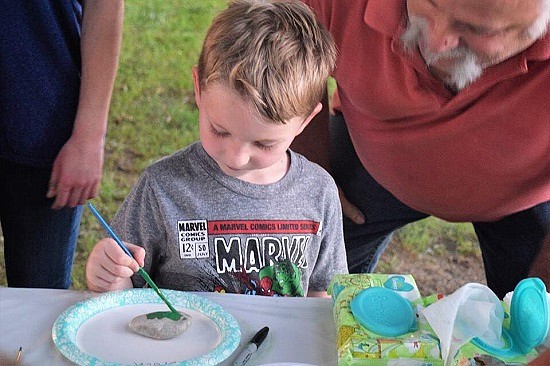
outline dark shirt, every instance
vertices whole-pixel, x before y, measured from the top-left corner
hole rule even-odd
[[[61,148],[71,135],[79,97],[81,59],[80,54],[80,42],[82,11],[81,2],[74,0],[0,0],[0,159],[37,167],[50,167]]]

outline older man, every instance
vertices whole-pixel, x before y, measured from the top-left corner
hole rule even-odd
[[[548,268],[550,262],[543,262],[542,240],[550,225],[550,72],[550,38],[546,33],[550,17],[550,0],[306,0],[336,39],[340,55],[334,74],[338,86],[332,119],[330,149],[319,145],[328,143],[326,124],[313,123],[295,143],[294,148],[329,168],[342,190],[346,242],[350,272],[368,272],[373,270],[393,231],[405,224],[432,215],[454,222],[472,222],[480,242],[488,284],[500,298],[530,272],[530,267]]]

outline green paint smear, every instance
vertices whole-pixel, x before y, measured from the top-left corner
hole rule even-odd
[[[160,312],[155,312],[146,314],[147,319],[159,319],[168,318],[172,320],[176,321],[180,319],[182,315],[179,313],[175,313],[171,311],[158,311]]]
[[[141,266],[138,272],[145,280],[154,290],[169,308],[172,311],[168,312],[162,312],[150,313],[153,314],[164,314],[158,318],[168,318],[176,321],[180,319],[181,315],[172,305],[168,300],[162,293],[148,274]],[[147,318],[152,320],[151,316],[150,318],[148,313]]]

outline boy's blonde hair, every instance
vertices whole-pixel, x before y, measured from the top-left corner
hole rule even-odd
[[[326,90],[327,79],[332,71],[336,58],[336,48],[330,34],[320,25],[312,11],[304,4],[296,0],[240,0],[230,2],[229,7],[215,17],[206,35],[198,65],[198,78],[201,89],[205,89],[210,82],[218,82],[233,90],[245,100],[252,102],[262,116],[275,122],[282,123],[291,118],[299,116],[309,116],[320,101]]]

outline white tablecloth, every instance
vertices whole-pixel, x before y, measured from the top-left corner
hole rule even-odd
[[[269,335],[259,351],[253,354],[247,366],[287,362],[296,364],[300,363],[323,366],[333,366],[337,364],[335,329],[332,316],[332,303],[330,299],[307,298],[272,298],[256,296],[210,293],[195,293],[217,303],[236,318],[242,332],[241,343],[233,355],[221,365],[230,365],[237,354],[256,332],[265,325],[271,329]],[[14,365],[18,347],[23,347],[22,365],[43,365],[52,366],[73,364],[58,351],[52,340],[52,328],[56,319],[65,309],[78,302],[97,295],[91,292],[63,290],[9,288],[0,287],[0,365]]]

